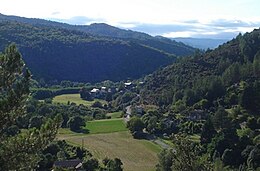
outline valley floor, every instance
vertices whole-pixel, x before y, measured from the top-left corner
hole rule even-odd
[[[62,140],[66,140],[66,141],[75,145],[80,145],[84,144],[84,147],[90,151],[94,156],[100,160],[100,161],[106,157],[111,158],[120,158],[123,163],[123,167],[125,171],[150,171],[155,170],[155,166],[158,162],[157,153],[161,152],[161,148],[157,145],[149,141],[145,140],[141,140],[133,139],[132,135],[127,131],[122,131],[120,132],[109,133],[99,134],[70,134],[68,131],[68,134],[59,134],[58,138]]]

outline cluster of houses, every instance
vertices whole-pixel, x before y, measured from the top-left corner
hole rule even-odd
[[[109,88],[104,86],[100,88],[94,88],[89,92],[92,98],[104,98],[107,93],[111,93],[113,94],[117,92],[123,92],[123,90],[119,88],[111,87]],[[124,85],[124,90],[130,90],[135,89],[137,85],[131,82],[125,82]],[[140,85],[144,84],[144,82],[139,82],[139,86]]]
[[[90,92],[90,93],[93,99],[94,98],[100,98],[104,97],[107,93],[114,93],[115,91],[115,90],[111,88],[107,89],[107,87],[101,87],[100,89],[96,88],[93,88]]]

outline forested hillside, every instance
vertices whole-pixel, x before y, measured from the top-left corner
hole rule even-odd
[[[157,71],[145,78],[145,85],[141,92],[141,99],[140,103],[146,106],[151,104],[159,107],[153,111],[149,111],[141,117],[146,129],[151,133],[173,136],[175,145],[176,154],[170,150],[166,150],[159,154],[160,163],[157,167],[161,170],[166,170],[170,168],[174,170],[207,170],[259,170],[260,164],[259,132],[260,124],[260,30],[257,29],[252,32],[243,35],[239,34],[236,38],[222,45],[218,48],[212,51],[208,51],[204,54],[198,53],[191,57],[181,59],[172,65]],[[187,160],[187,162],[183,162],[179,159]],[[168,160],[173,161],[166,164]]]
[[[251,33],[247,33],[244,35],[239,35],[234,39],[222,45],[215,50],[211,51],[210,50],[203,54],[198,53],[190,58],[181,59],[177,62],[163,69],[157,71],[150,76],[146,76],[146,83],[147,83],[143,92],[143,99],[149,103],[160,105],[171,105],[180,100],[184,100],[188,106],[191,106],[203,99],[207,99],[211,104],[221,97],[224,102],[225,98],[230,98],[229,96],[234,95],[238,98],[246,87],[257,85],[259,80],[260,40],[259,41],[260,30],[255,30]],[[243,87],[239,89],[239,85]],[[238,92],[233,92],[239,90],[241,90]]]
[[[11,16],[0,15],[0,49],[3,50],[6,46],[12,42],[16,43],[22,54],[26,63],[31,70],[35,78],[44,78],[46,81],[51,80],[66,80],[86,82],[96,82],[106,80],[118,81],[130,78],[138,78],[154,71],[160,67],[168,65],[172,63],[177,55],[187,55],[193,53],[194,49],[188,46],[169,40],[160,38],[155,38],[146,34],[131,31],[123,30],[103,24],[95,24],[88,26],[77,26],[37,19],[33,19]]]
[[[11,42],[15,42],[23,55],[26,63],[36,78],[43,78],[46,80],[66,80],[92,82],[104,80],[111,80],[116,81],[129,78],[136,78],[149,73],[155,70],[159,67],[169,64],[174,60],[173,56],[170,56],[160,51],[135,43],[94,37],[82,32],[56,28],[52,27],[36,26],[10,21],[4,21],[0,23],[0,35],[1,49]]]
[[[97,23],[87,26],[78,26],[77,29],[84,31],[91,34],[96,35],[113,38],[128,41],[132,41],[136,43],[141,44],[172,54],[179,56],[184,56],[194,54],[192,53],[196,50],[190,46],[184,44],[170,39],[159,36],[153,37],[147,34],[130,30],[125,30],[102,23]]]

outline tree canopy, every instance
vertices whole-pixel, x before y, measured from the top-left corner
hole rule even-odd
[[[17,118],[25,114],[25,103],[28,98],[29,93],[29,89],[30,73],[28,69],[24,69],[24,63],[22,59],[21,55],[14,44],[7,47],[4,53],[0,54],[0,101],[0,170],[30,170],[34,169],[39,161],[39,155],[40,151],[44,149],[47,145],[53,141],[56,135],[58,129],[61,123],[61,116],[59,115],[53,120],[47,120],[39,129],[33,128],[14,135],[6,134],[7,128],[13,127],[16,123]]]

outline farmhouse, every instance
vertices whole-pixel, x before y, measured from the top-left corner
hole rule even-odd
[[[98,98],[99,97],[101,93],[99,89],[95,88],[93,88],[90,92],[91,96],[95,98]]]
[[[134,87],[134,84],[131,82],[127,82],[125,83],[124,84],[126,89],[130,89]]]
[[[80,171],[82,167],[82,161],[77,159],[73,159],[75,160],[68,160],[58,161],[54,162],[53,168],[60,168],[67,169],[71,169],[75,170]]]

